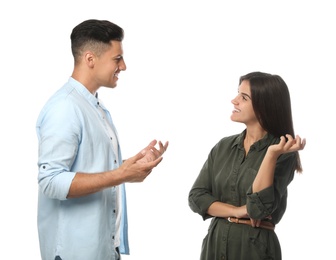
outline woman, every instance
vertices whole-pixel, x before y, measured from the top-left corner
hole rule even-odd
[[[281,247],[274,229],[285,213],[287,201],[287,187],[293,179],[295,172],[303,172],[298,151],[304,149],[306,141],[294,133],[291,110],[290,95],[286,84],[280,76],[259,72],[252,72],[240,78],[238,91],[238,95],[231,101],[234,107],[231,117],[232,121],[246,124],[246,128],[242,133],[221,139],[211,150],[207,159],[189,193],[189,206],[195,212],[201,215],[204,220],[212,218],[207,234],[203,241],[200,260],[215,260],[224,259],[228,260],[281,259]]]

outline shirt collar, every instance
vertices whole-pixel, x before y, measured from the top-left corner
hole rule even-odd
[[[71,77],[70,77],[68,81],[68,83],[78,91],[85,99],[89,101],[89,103],[90,103],[95,106],[98,106],[98,99],[82,84],[78,81]]]
[[[274,137],[272,134],[268,133],[264,136],[264,137],[252,145],[251,148],[253,148],[259,151],[263,149],[271,144]],[[243,146],[244,139],[246,134],[246,129],[240,133],[234,142],[232,146],[232,149],[235,145],[236,146],[241,149],[244,149]]]

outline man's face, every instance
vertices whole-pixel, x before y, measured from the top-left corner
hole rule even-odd
[[[94,68],[94,77],[97,82],[98,86],[104,86],[109,88],[113,88],[117,86],[118,76],[120,72],[126,70],[126,66],[125,62],[123,58],[123,53],[122,42],[116,41],[112,41],[112,45],[107,51],[103,53],[98,57],[96,57]]]

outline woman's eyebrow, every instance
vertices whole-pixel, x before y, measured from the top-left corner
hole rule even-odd
[[[249,98],[251,101],[251,97],[246,93],[241,92],[240,94],[244,96]]]

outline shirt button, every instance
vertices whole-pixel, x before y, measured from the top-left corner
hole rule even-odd
[[[115,165],[117,162],[115,159],[114,161]]]

